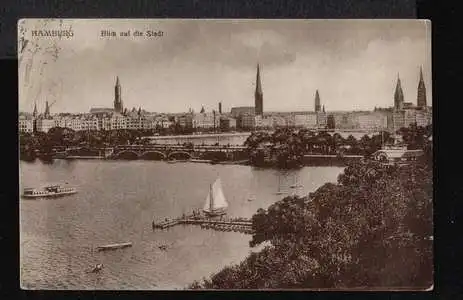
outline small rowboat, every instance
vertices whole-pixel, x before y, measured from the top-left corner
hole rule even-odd
[[[126,243],[111,244],[97,247],[97,250],[100,251],[112,250],[124,248],[133,246],[132,245],[131,241]]]

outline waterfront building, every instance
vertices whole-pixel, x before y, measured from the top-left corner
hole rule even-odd
[[[36,124],[36,131],[41,132],[47,133],[51,128],[55,127],[55,121],[52,119],[40,117],[39,118],[35,120]]]
[[[317,112],[316,117],[317,115],[317,128],[326,128],[327,124],[327,115],[325,111],[324,110],[320,112]]]
[[[104,116],[98,119],[98,127],[102,130],[108,131],[112,129],[111,124],[111,117],[107,115]]]
[[[255,118],[255,126],[256,128],[265,129],[272,129],[274,124],[273,119],[271,116],[264,116],[256,115]]]
[[[357,127],[358,129],[363,130],[371,131],[371,130],[375,131],[386,130],[388,125],[387,120],[387,115],[382,113],[374,112],[367,112],[369,113],[359,114],[357,117],[358,124]]]
[[[404,126],[402,127],[407,127],[411,124],[415,123],[416,121],[416,114],[417,110],[412,108],[410,109],[404,109],[404,113],[403,115],[404,121]]]
[[[358,121],[357,117],[358,113],[352,112],[333,112],[329,114],[332,115],[334,120],[332,120],[336,129],[353,129],[357,127],[358,125]]]
[[[112,115],[111,120],[111,129],[114,130],[123,129],[127,129],[127,120],[123,115],[117,114],[116,113]]]
[[[186,114],[185,114],[178,116],[176,120],[180,127],[185,128],[192,128],[193,126],[193,113],[188,113]]]
[[[229,117],[221,117],[220,120],[220,129],[223,131],[235,130],[237,126],[237,120],[233,118]]]
[[[253,107],[248,107],[242,106],[244,107],[232,107],[231,110],[231,117],[236,118],[237,118],[242,114],[250,114],[254,115],[255,113],[255,108]]]
[[[296,114],[294,117],[294,122],[296,127],[309,128],[315,128],[317,125],[317,115],[313,113],[309,113],[311,114]]]
[[[392,130],[395,131],[399,130],[400,128],[405,127],[405,111],[403,110],[399,110],[401,111],[394,111],[392,115]]]
[[[65,120],[65,128],[69,128],[75,131],[79,131],[83,130],[83,119],[82,119],[78,116],[74,116]]]
[[[140,107],[137,111],[134,107],[131,112],[129,112],[124,116],[126,119],[126,129],[133,130],[143,130],[150,129],[151,127],[151,123],[147,118],[144,111],[142,111]]]
[[[255,114],[258,115],[262,116],[263,114],[263,94],[261,81],[260,72],[260,68],[258,63],[257,65],[256,83],[255,96]]]
[[[418,126],[427,126],[432,124],[432,117],[433,119],[432,109],[429,109],[427,108],[423,110],[418,112],[416,118],[418,119],[416,119]]]
[[[253,129],[255,128],[255,118],[254,114],[242,113],[244,114],[240,114],[237,119],[237,126],[238,128],[246,130]]]
[[[54,126],[57,127],[65,128],[67,127],[66,120],[69,118],[66,116],[62,116],[58,115],[53,118],[54,122]]]
[[[20,133],[32,133],[34,130],[34,118],[31,116],[20,115],[19,118],[18,125],[18,129]]]
[[[151,124],[152,124],[151,127],[154,128],[162,128],[166,129],[170,127],[175,123],[171,121],[165,116],[158,116],[153,118],[152,117]]]
[[[192,124],[193,128],[204,129],[210,129],[217,128],[217,130],[220,126],[220,118],[219,114],[214,113],[216,112],[209,113],[203,112],[205,113],[193,114]]]
[[[99,130],[98,121],[98,120],[96,117],[92,116],[84,116],[80,118],[81,124],[81,130]]]
[[[288,126],[287,118],[284,117],[286,116],[278,115],[274,115],[271,117],[273,122],[273,126],[274,128],[279,127],[284,127]]]

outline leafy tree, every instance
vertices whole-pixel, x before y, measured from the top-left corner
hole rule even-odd
[[[371,162],[351,165],[339,176],[337,184],[328,183],[306,197],[287,197],[272,205],[266,210],[260,209],[252,218],[254,233],[250,245],[254,246],[265,242],[270,244],[261,251],[252,254],[239,265],[227,267],[209,279],[194,283],[194,288],[231,288],[235,289],[252,288],[340,288],[363,287],[429,287],[432,283],[432,242],[428,239],[432,234],[432,170],[429,165],[422,163],[402,167],[382,165]]]

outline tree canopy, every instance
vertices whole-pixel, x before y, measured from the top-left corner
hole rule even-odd
[[[403,166],[390,166],[370,162],[351,165],[339,176],[337,184],[327,183],[306,197],[287,197],[265,209],[258,210],[252,219],[255,232],[250,243],[251,247],[266,242],[271,243],[261,251],[252,254],[239,265],[227,267],[210,278],[192,284],[190,288],[223,289],[290,288],[414,287],[428,288],[432,283],[432,242],[429,238],[433,235],[432,206],[432,168],[425,163]]]

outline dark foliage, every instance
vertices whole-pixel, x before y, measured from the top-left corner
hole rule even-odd
[[[254,234],[250,244],[254,246],[265,242],[270,243],[262,251],[252,254],[239,265],[227,267],[210,278],[193,284],[190,288],[209,289],[302,288],[397,287],[415,287],[428,288],[432,283],[432,242],[429,238],[433,235],[432,206],[432,168],[424,163],[402,166],[388,166],[370,162],[351,165],[339,176],[337,184],[325,184],[313,193],[304,198],[288,197],[272,205],[266,210],[260,209],[253,217]]]

